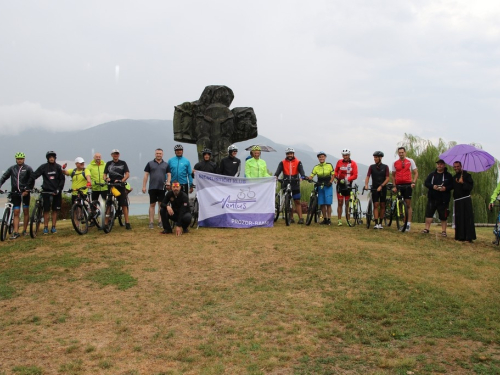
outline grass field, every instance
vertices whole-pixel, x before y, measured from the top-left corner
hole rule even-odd
[[[87,236],[77,236],[68,221],[59,223],[58,233],[33,240],[24,238],[0,243],[0,374],[417,374],[500,374],[500,250],[491,244],[491,228],[478,228],[478,241],[473,244],[454,243],[452,229],[448,238],[438,237],[439,229],[433,226],[430,236],[419,234],[424,225],[412,224],[412,232],[403,235],[392,228],[377,231],[363,227],[285,226],[281,219],[275,228],[242,230],[201,228],[181,237],[161,236],[158,229],[147,230],[147,220],[132,218],[132,232],[116,226],[108,236],[93,229]]]

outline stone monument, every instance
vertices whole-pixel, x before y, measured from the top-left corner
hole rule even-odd
[[[198,159],[203,161],[201,151],[205,148],[212,149],[212,159],[219,165],[221,159],[227,156],[227,148],[232,144],[257,137],[257,119],[252,107],[237,107],[230,110],[229,108],[234,98],[233,92],[229,87],[213,85],[205,88],[199,100],[183,103],[175,107],[173,123],[174,139],[180,142],[197,144]]]

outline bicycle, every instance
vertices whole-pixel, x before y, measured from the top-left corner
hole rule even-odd
[[[76,190],[78,192],[77,197],[71,208],[71,218],[72,224],[76,232],[80,235],[87,234],[89,226],[89,221],[95,224],[95,225],[99,230],[101,227],[101,218],[100,205],[98,200],[92,201],[90,200],[91,194],[91,189],[88,189],[88,194],[86,195],[82,192],[88,188],[86,187],[82,187]],[[66,193],[71,193],[75,190],[70,189]]]
[[[498,245],[496,246],[500,245],[500,203],[496,204],[495,203],[493,207],[494,207],[499,209],[497,218],[495,221],[495,226],[493,232],[494,236],[495,236],[493,241],[492,243]]]
[[[32,190],[31,189],[31,193],[38,194],[38,196],[35,201],[34,207],[31,214],[30,219],[30,234],[31,238],[35,239],[40,228],[40,224],[44,222],[43,195],[46,194],[51,196],[55,193],[48,191],[42,191],[36,188]]]
[[[13,205],[11,201],[11,195],[17,193],[6,191],[0,190],[0,194],[8,194],[7,196],[8,202],[5,203],[5,208],[1,224],[0,239],[1,241],[5,241],[7,239],[7,235],[13,233],[13,220],[14,214]]]
[[[407,228],[408,216],[408,208],[406,203],[401,193],[401,189],[406,188],[411,185],[397,185],[397,193],[392,192],[393,186],[392,184],[387,184],[388,189],[389,193],[389,198],[388,200],[390,203],[387,208],[385,213],[384,222],[386,226],[391,226],[393,218],[395,218],[398,231],[404,232]]]
[[[199,214],[199,204],[197,196],[197,194],[196,193],[191,210],[192,218],[190,226],[192,228],[196,226],[198,222]]]
[[[311,193],[308,207],[307,212],[306,221],[306,225],[310,225],[313,219],[315,223],[318,223],[322,213],[318,205],[318,193],[319,189],[323,189],[325,183],[320,183],[316,181],[312,180],[307,180],[311,183],[314,183],[314,187]]]
[[[374,216],[373,211],[374,213],[374,207],[372,197],[372,192],[377,190],[378,189],[373,189],[371,185],[370,188],[365,190],[364,186],[362,190],[362,196],[366,190],[367,191],[368,191],[368,200],[367,209],[365,213],[366,222],[366,226],[368,230],[369,229],[371,224],[372,218],[374,221]]]
[[[348,204],[345,210],[346,220],[349,227],[353,227],[357,224],[361,225],[363,224],[362,215],[363,215],[360,201],[358,197],[358,185],[355,184],[354,186],[348,188],[350,191],[350,196]]]
[[[286,225],[286,227],[290,225],[293,218],[293,201],[292,183],[292,178],[288,177],[287,178],[279,179],[278,180],[281,184],[282,188],[285,184],[286,186],[284,190],[281,188],[277,194],[276,202],[278,202],[278,196],[279,198],[279,202],[278,215],[275,211],[275,221],[277,220],[277,216],[279,216],[279,212],[282,210]],[[294,180],[298,180],[296,177]]]
[[[108,186],[108,190],[106,198],[104,210],[102,210],[102,228],[105,234],[110,233],[113,227],[115,219],[118,219],[119,225],[124,226],[123,212],[122,208],[118,203],[118,201],[112,191],[112,187],[125,187],[126,183],[108,183],[106,184],[97,184],[102,186],[106,185]]]

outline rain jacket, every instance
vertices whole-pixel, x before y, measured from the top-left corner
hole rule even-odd
[[[194,184],[193,183],[191,165],[188,159],[183,156],[179,157],[175,156],[168,160],[171,171],[171,181],[178,181],[182,185],[189,184],[190,186]]]
[[[108,189],[107,185],[103,186],[100,186],[96,184],[98,183],[105,183],[104,179],[103,181],[103,176],[104,170],[106,163],[102,159],[100,165],[96,164],[95,160],[92,160],[86,169],[90,172],[91,179],[92,183],[92,190],[95,191],[104,191],[108,190]]]
[[[247,178],[269,177],[270,175],[267,170],[267,166],[266,162],[262,159],[258,159],[252,158],[246,161],[245,168],[245,174]]]
[[[4,173],[0,179],[0,186],[2,186],[5,181],[10,178],[11,180],[11,190],[15,192],[22,192],[26,189],[30,189],[34,186],[29,186],[28,183],[33,173],[33,171],[31,167],[25,164],[20,166],[16,164],[11,167]]]

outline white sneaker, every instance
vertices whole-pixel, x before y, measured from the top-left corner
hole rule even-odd
[[[409,224],[407,224],[406,229],[405,231],[407,232],[411,231],[410,230],[411,225]]]

